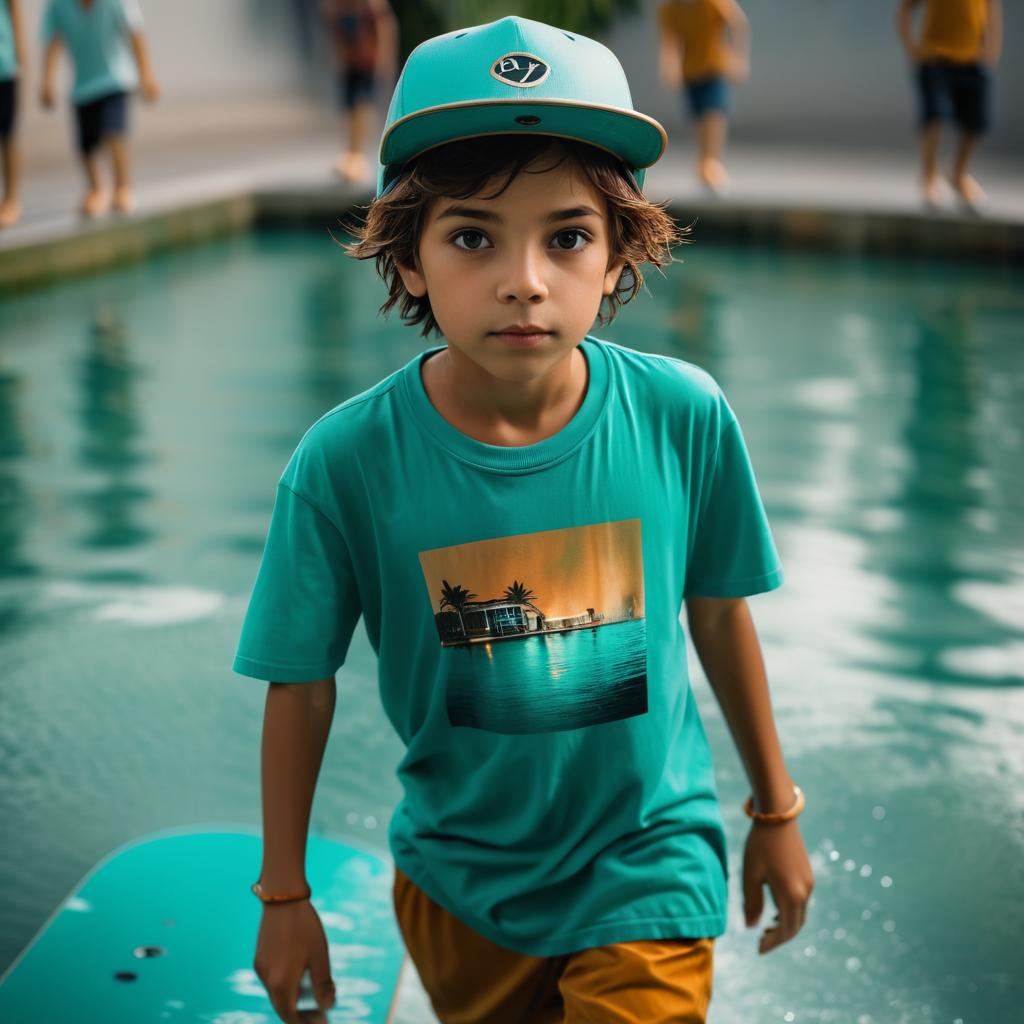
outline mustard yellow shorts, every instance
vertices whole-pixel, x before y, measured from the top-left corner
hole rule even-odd
[[[534,957],[511,951],[482,937],[428,896],[395,866],[393,897],[397,921],[408,951],[441,1024],[673,1024],[704,1024],[711,996],[714,939],[705,937],[622,942],[554,957]]]

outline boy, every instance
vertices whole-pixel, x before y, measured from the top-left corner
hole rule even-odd
[[[728,78],[739,83],[749,76],[750,24],[736,0],[667,0],[658,10],[660,37],[659,67],[662,83],[674,91],[684,80],[691,116],[697,125],[698,137],[697,175],[700,182],[714,194],[723,195],[729,191],[728,175],[722,160],[726,138],[729,103]]]
[[[68,48],[75,68],[72,99],[76,112],[79,148],[89,188],[79,210],[90,218],[106,213],[111,200],[101,183],[96,152],[105,143],[112,161],[115,181],[112,207],[122,213],[134,208],[127,143],[128,94],[139,86],[146,101],[155,101],[160,93],[151,69],[142,27],[142,16],[136,0],[49,0],[43,14],[42,36],[45,49],[40,102],[49,109],[55,105],[54,77],[62,44]]]
[[[14,138],[18,99],[18,78],[25,65],[22,27],[18,0],[0,0],[0,148],[2,152],[4,183],[3,199],[0,203],[0,229],[14,225],[20,217],[19,186],[20,167],[18,150]]]
[[[18,180],[20,173],[17,148],[14,138],[14,125],[17,115],[17,81],[19,73],[25,70],[25,45],[22,33],[22,13],[18,7],[18,0],[0,0],[0,149],[3,161],[3,200],[0,204],[0,227],[11,227],[22,213],[22,207],[18,201]]]
[[[303,861],[311,800],[335,704],[335,679],[360,613],[376,654],[383,708],[408,749],[397,769],[406,794],[390,820],[395,910],[402,936],[441,1021],[704,1022],[711,994],[712,943],[725,930],[727,858],[710,752],[686,679],[687,662],[679,615],[684,597],[695,643],[750,774],[756,808],[744,864],[744,899],[750,926],[762,912],[762,882],[770,886],[782,920],[761,939],[764,953],[801,928],[814,877],[795,819],[804,803],[782,764],[756,637],[742,596],[780,586],[782,573],[736,418],[715,380],[691,363],[601,341],[587,333],[596,316],[604,323],[642,284],[641,263],[667,264],[679,231],[641,192],[645,171],[665,150],[662,126],[633,109],[625,77],[613,53],[594,41],[526,19],[512,17],[430,39],[411,53],[396,87],[381,143],[377,195],[349,253],[376,264],[405,320],[447,340],[324,415],[305,433],[280,479],[265,548],[232,668],[269,682],[263,740],[264,858],[255,894],[266,902],[253,965],[283,1020],[293,1020],[301,976],[308,965],[321,1008],[334,1004],[326,938],[305,880]]]
[[[950,182],[959,200],[972,212],[979,211],[987,199],[984,191],[967,169],[976,142],[989,126],[990,69],[998,62],[1002,44],[1002,19],[1001,0],[926,0],[921,37],[915,40],[912,27],[913,15],[919,0],[902,0],[898,15],[898,27],[904,47],[915,68],[920,110],[923,200],[928,208],[934,210],[939,206],[941,182],[937,166],[941,121],[952,114],[961,132]]]
[[[372,113],[378,75],[392,85],[397,43],[397,24],[387,0],[323,0],[322,15],[328,28],[337,69],[338,94],[346,115],[347,149],[336,159],[335,168],[338,175],[349,182],[362,183],[370,181],[370,169],[363,151],[366,133]]]

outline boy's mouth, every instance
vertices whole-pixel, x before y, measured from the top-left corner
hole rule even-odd
[[[533,324],[511,324],[490,333],[509,344],[522,346],[537,345],[545,338],[553,333],[539,325]]]

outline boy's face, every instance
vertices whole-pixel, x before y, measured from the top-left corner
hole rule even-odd
[[[432,312],[454,356],[464,356],[495,377],[512,382],[541,378],[579,344],[593,324],[603,297],[613,292],[624,265],[621,261],[609,268],[609,240],[605,199],[568,160],[551,169],[552,159],[546,152],[535,164],[523,169],[503,192],[494,198],[436,199],[428,209],[419,245],[419,267],[398,267],[406,289],[417,298],[428,294]],[[490,183],[481,191],[487,196],[495,190]]]

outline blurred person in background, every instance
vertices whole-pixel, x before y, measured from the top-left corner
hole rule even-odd
[[[952,117],[961,133],[949,182],[957,196],[971,211],[977,211],[985,202],[986,194],[968,171],[968,164],[978,139],[989,128],[990,70],[998,61],[1002,46],[1002,0],[924,0],[924,14],[921,35],[915,39],[912,19],[920,0],[902,0],[898,14],[897,25],[905,50],[915,69],[920,113],[923,199],[928,208],[936,209],[941,199],[941,179],[937,168],[941,121]]]
[[[344,180],[356,183],[368,183],[371,177],[371,167],[363,150],[372,116],[379,82],[393,84],[396,68],[397,40],[397,23],[387,0],[324,0],[321,10],[330,38],[336,65],[338,98],[344,112],[346,147],[336,159],[335,170]]]
[[[42,18],[43,66],[40,98],[44,107],[51,108],[55,105],[55,75],[61,48],[67,48],[75,71],[71,97],[77,120],[78,144],[89,187],[79,209],[88,217],[97,217],[108,210],[111,200],[100,179],[97,151],[104,144],[110,154],[114,175],[113,208],[120,212],[129,212],[134,206],[127,141],[129,94],[139,87],[146,101],[156,101],[160,93],[150,65],[148,50],[142,31],[142,15],[136,0],[48,0]]]
[[[662,83],[674,91],[684,82],[690,114],[697,126],[698,158],[696,171],[700,183],[715,194],[724,195],[729,187],[728,175],[722,160],[726,138],[729,108],[729,80],[740,82],[749,76],[750,25],[737,0],[666,0],[658,9],[660,37],[659,70]]]
[[[19,0],[0,0],[0,147],[2,151],[3,179],[3,199],[0,203],[0,228],[9,227],[16,223],[20,215],[19,190],[20,159],[14,135],[18,101],[18,87],[19,75],[25,69],[25,52],[19,5]]]

